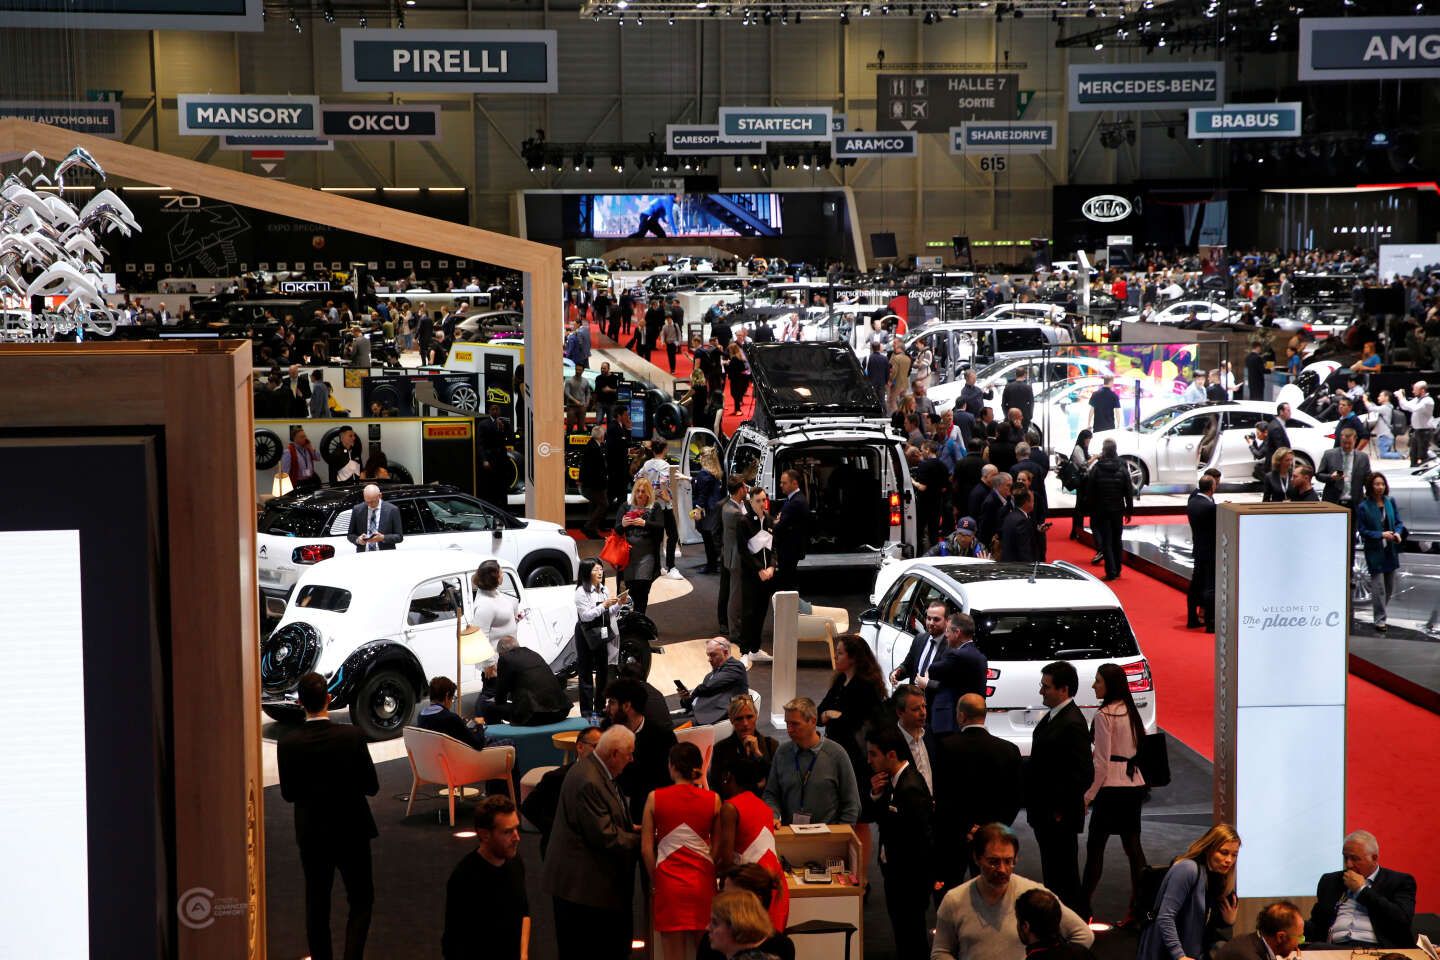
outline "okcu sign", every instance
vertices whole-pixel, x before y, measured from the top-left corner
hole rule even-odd
[[[355,140],[373,139],[396,140],[440,140],[440,107],[436,105],[404,106],[355,104],[351,105],[327,105],[322,106],[322,133],[328,139]]]
[[[1098,195],[1088,199],[1082,204],[1081,211],[1086,218],[1095,222],[1108,223],[1124,220],[1131,216],[1133,209],[1132,204],[1126,198],[1115,195]]]

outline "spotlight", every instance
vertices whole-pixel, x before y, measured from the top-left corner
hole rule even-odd
[[[871,11],[869,5],[867,4],[862,6],[861,11],[862,17],[868,17],[871,15]]]
[[[812,166],[813,158],[812,154],[807,153],[802,156],[802,168],[806,170],[810,170]]]
[[[842,26],[848,26],[850,22],[850,18],[847,10],[841,9],[839,20]]]
[[[783,26],[789,26],[789,18],[788,9],[782,8],[781,22]]]
[[[623,172],[624,168],[624,156],[621,154],[615,154],[611,156],[611,162],[613,171],[617,173]]]
[[[406,7],[414,7],[416,4],[416,0],[406,0]]]
[[[397,10],[396,24],[398,29],[405,29],[406,25],[404,11],[402,10]]]
[[[960,12],[958,5],[952,4],[949,10],[949,15],[953,18],[959,18]]]
[[[359,17],[359,25],[361,29],[366,29],[368,26],[368,19],[364,13],[361,13]],[[597,17],[598,20],[598,14]]]
[[[600,19],[600,15],[598,11],[593,14],[592,19],[593,22],[598,23]]]
[[[881,14],[887,16],[889,13],[891,8],[889,4],[882,4],[881,9]]]
[[[763,12],[762,17],[763,23],[767,26],[771,25],[773,16],[771,8],[766,7]]]
[[[572,159],[572,167],[574,172],[579,172],[584,163],[584,155],[580,152],[576,152]]]
[[[669,26],[675,26],[675,19],[673,13],[672,13],[667,16],[667,22]]]
[[[336,18],[333,3],[329,0],[325,0],[323,7],[323,14],[324,20],[328,23],[334,23]]]
[[[741,173],[743,169],[742,159],[738,156],[733,159],[734,169],[735,173]]]
[[[1157,42],[1157,46],[1161,48],[1166,47],[1166,40],[1163,35],[1159,37]]]
[[[629,0],[617,0],[616,6],[619,10],[623,11],[628,9],[629,4]]]
[[[637,13],[636,20],[636,27],[643,27],[644,22],[643,13]]]
[[[617,18],[617,27],[623,28],[625,21],[623,15]]]
[[[786,154],[784,157],[784,163],[787,169],[792,170],[796,169],[798,164],[798,160],[795,154]]]
[[[1094,50],[1097,52],[1104,50],[1104,45],[1103,41],[1097,41],[1094,46]]]

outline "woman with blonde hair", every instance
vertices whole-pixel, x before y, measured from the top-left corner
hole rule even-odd
[[[691,518],[702,537],[705,551],[705,563],[699,572],[706,574],[718,573],[720,556],[719,533],[720,510],[725,499],[723,473],[715,444],[704,447],[699,456],[700,469],[691,477],[692,510]]]
[[[642,614],[646,612],[651,585],[659,574],[661,541],[664,533],[664,523],[651,480],[642,476],[634,482],[630,502],[621,506],[615,526],[631,546],[629,561],[623,571],[623,580],[632,600],[635,612]]]
[[[1285,502],[1288,498],[1288,491],[1292,481],[1291,475],[1295,461],[1294,451],[1288,447],[1280,447],[1271,455],[1271,470],[1265,475],[1262,502]]]
[[[715,896],[711,904],[711,915],[708,929],[710,948],[727,960],[735,960],[753,950],[762,956],[771,951],[762,949],[775,933],[768,914],[757,896],[748,890],[726,889]],[[789,955],[793,957],[793,944]]]
[[[1235,893],[1235,866],[1242,843],[1233,825],[1221,823],[1212,827],[1173,862],[1162,881],[1152,910],[1154,919],[1141,934],[1137,960],[1200,960],[1209,956],[1212,948],[1229,938],[1238,910],[1238,899]]]

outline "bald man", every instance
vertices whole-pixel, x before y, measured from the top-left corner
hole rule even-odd
[[[693,711],[695,725],[712,724],[726,718],[732,696],[749,693],[748,676],[743,663],[731,655],[732,651],[729,640],[724,637],[714,637],[706,642],[706,657],[712,668],[700,684],[681,697],[682,706],[689,706]]]
[[[402,523],[398,508],[383,501],[379,485],[369,484],[363,490],[364,502],[352,508],[347,533],[347,540],[354,544],[357,552],[367,552],[377,550],[394,550],[403,539]]]

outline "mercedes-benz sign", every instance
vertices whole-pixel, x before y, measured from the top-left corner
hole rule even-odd
[[[1083,203],[1081,210],[1082,214],[1088,219],[1098,222],[1114,222],[1124,220],[1132,214],[1132,205],[1127,199],[1114,195],[1099,195],[1090,198]]]

